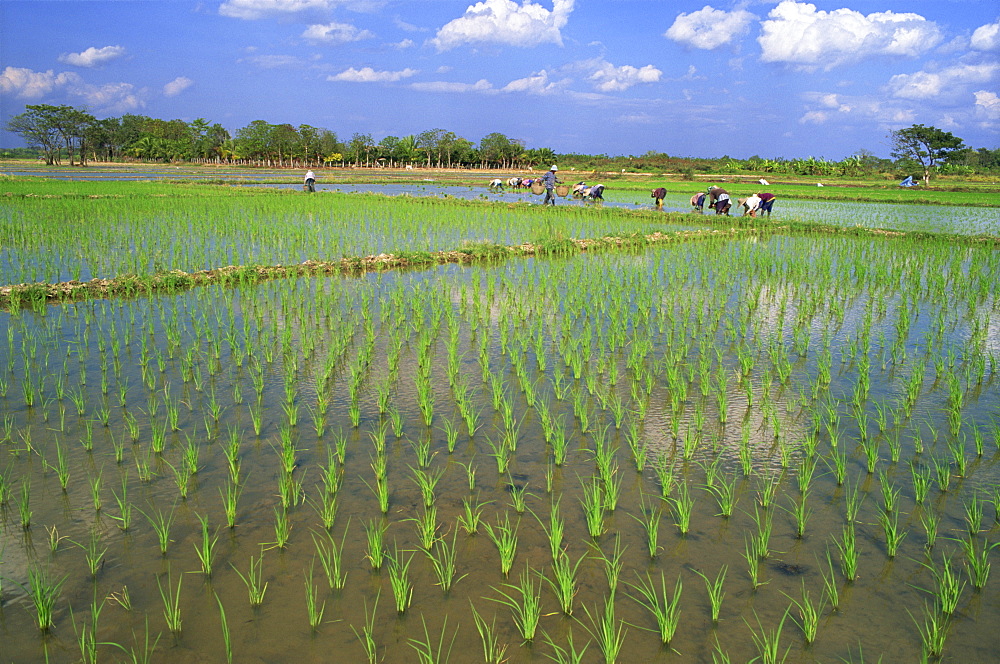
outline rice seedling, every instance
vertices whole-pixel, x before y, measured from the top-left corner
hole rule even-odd
[[[852,582],[856,580],[859,555],[853,522],[853,520],[843,527],[842,541],[833,540],[840,553],[842,573],[848,582]]]
[[[918,505],[924,503],[931,484],[931,469],[924,465],[911,461],[910,465],[915,501]]]
[[[691,516],[693,511],[694,503],[694,499],[690,494],[686,481],[678,482],[678,489],[673,496],[666,498],[671,506],[671,511],[674,517],[674,523],[677,527],[680,534],[684,537],[689,532]]]
[[[674,637],[680,618],[680,599],[682,591],[682,581],[679,575],[677,579],[672,596],[668,592],[664,575],[661,569],[659,588],[647,572],[645,579],[640,576],[638,584],[629,584],[631,588],[635,590],[638,596],[629,595],[632,599],[645,608],[653,615],[657,626],[657,630],[648,630],[658,633],[661,643],[665,646],[669,646]]]
[[[249,568],[246,574],[242,573],[231,562],[230,565],[243,582],[247,588],[250,606],[254,608],[261,606],[263,603],[268,584],[263,578],[263,564],[264,550],[262,546],[260,556],[255,560],[253,556],[250,556]]]
[[[711,613],[713,624],[718,624],[721,611],[722,602],[725,596],[723,586],[728,570],[728,565],[723,565],[714,580],[710,580],[706,575],[699,570],[695,569],[693,571],[701,577],[705,583],[711,606]],[[754,579],[754,590],[758,585]]]
[[[615,619],[614,594],[605,598],[604,610],[598,614],[597,608],[592,614],[587,606],[583,607],[591,626],[589,627],[581,621],[581,624],[597,644],[601,656],[606,664],[611,664],[617,661],[622,648],[624,644],[627,631],[624,626],[624,621]]]
[[[760,560],[764,560],[770,557],[770,540],[773,528],[773,512],[756,508],[753,514],[753,518],[756,526],[756,531],[751,533],[750,540],[754,555]]]
[[[364,527],[366,535],[367,550],[366,557],[372,569],[376,571],[382,568],[386,555],[384,543],[384,536],[388,526],[380,520],[371,519],[364,523]]]
[[[810,597],[803,578],[801,601],[795,599],[786,595],[792,602],[798,610],[799,616],[798,620],[793,619],[799,626],[802,631],[806,643],[811,644],[815,641],[818,629],[820,615],[823,611],[824,605],[823,599],[818,603],[814,603]]]
[[[315,632],[322,623],[323,616],[325,612],[326,605],[325,601],[317,607],[316,593],[316,589],[313,583],[313,576],[315,557],[309,566],[308,572],[304,572],[305,596],[308,620],[311,630]]]
[[[950,626],[950,618],[925,603],[923,610],[924,619],[922,624],[910,613],[911,618],[916,626],[920,635],[922,644],[922,656],[924,660],[940,658],[943,653],[945,643]]]
[[[451,544],[444,538],[437,539],[436,547],[423,549],[427,555],[439,585],[444,593],[448,594],[451,590],[452,586],[467,575],[463,575],[456,578],[456,571],[457,549],[456,545],[457,529],[453,533]]]
[[[858,512],[866,497],[866,495],[859,492],[859,488],[856,484],[852,487],[849,483],[845,495],[845,519],[848,524],[853,524],[857,519]]]
[[[216,592],[214,594],[220,614],[220,621],[225,655],[227,664],[231,664],[233,659],[232,642],[228,623],[223,605],[220,598]]]
[[[501,644],[497,633],[496,624],[496,617],[494,616],[490,623],[487,623],[484,618],[480,615],[470,600],[470,606],[476,627],[479,634],[483,649],[484,662],[487,664],[501,664],[506,661],[507,644]]]
[[[592,550],[595,558],[599,560],[603,563],[605,575],[612,596],[617,592],[617,588],[622,572],[624,563],[623,562],[624,549],[622,548],[620,537],[614,539],[614,546],[611,555],[606,554],[595,541],[587,542]]]
[[[969,500],[963,502],[965,520],[969,536],[973,537],[979,533],[983,528],[984,510],[984,501],[980,499],[978,492],[974,492]]]
[[[378,646],[374,638],[374,627],[379,597],[377,593],[370,615],[367,606],[367,599],[365,599],[365,622],[360,634],[352,624],[351,628],[362,645],[369,664],[376,664],[379,660]]]
[[[840,606],[840,593],[836,578],[831,554],[828,545],[825,552],[826,560],[826,567],[822,568],[822,563],[820,563],[823,582],[823,590],[825,602],[829,603],[832,610],[838,611]]]
[[[933,561],[920,563],[930,571],[934,584],[933,590],[923,589],[933,595],[941,613],[950,617],[956,610],[966,583],[960,580],[958,573],[953,569],[949,558],[943,556],[942,565],[939,569],[933,565]]]
[[[727,519],[731,517],[738,498],[736,491],[737,479],[734,477],[728,481],[722,479],[713,484],[706,485],[706,489],[710,491],[715,496],[719,511],[716,516],[720,516]]]
[[[898,522],[898,512],[891,512],[885,510],[879,513],[879,521],[882,526],[886,541],[886,547],[887,555],[890,559],[895,558],[898,547],[901,542],[907,535],[907,531],[899,529]]]
[[[518,539],[517,532],[519,520],[511,527],[507,513],[505,511],[503,523],[498,519],[495,527],[489,523],[485,524],[487,535],[496,547],[499,553],[501,569],[504,576],[508,577],[516,552]]]
[[[760,488],[757,493],[758,499],[758,504],[765,510],[769,509],[773,502],[780,484],[780,480],[773,477],[761,477],[760,484]]]
[[[658,507],[655,509],[649,507],[645,501],[645,497],[643,494],[640,499],[641,512],[642,517],[630,514],[630,516],[644,527],[649,555],[651,559],[655,558],[659,552],[658,537],[658,532],[660,521],[662,514],[662,508]]]
[[[511,609],[515,624],[524,642],[533,642],[541,616],[540,581],[537,586],[532,582],[533,572],[528,565],[520,575],[518,584],[502,584],[511,591],[509,593],[495,587],[490,587],[501,596],[497,598],[487,598]],[[515,593],[520,598],[515,598]]]
[[[279,510],[276,505],[273,509],[275,516],[274,531],[275,539],[272,543],[274,548],[284,549],[290,537],[291,525],[288,519],[288,514],[287,509],[283,508]]]
[[[578,592],[578,570],[580,565],[587,556],[581,556],[574,565],[566,552],[562,551],[553,559],[552,570],[552,579],[539,572],[539,576],[547,583],[557,599],[560,609],[564,615],[570,616],[573,612],[575,596]]]
[[[583,496],[580,500],[584,513],[588,534],[595,539],[600,537],[605,532],[605,503],[602,485],[597,476],[592,476],[589,483],[581,480]]]
[[[28,566],[28,586],[21,586],[30,599],[35,610],[35,622],[41,632],[47,632],[54,626],[54,610],[60,596],[62,587],[69,575],[63,577],[57,581],[51,575],[51,571],[40,567],[36,563]]]
[[[447,616],[445,616],[436,649],[431,640],[423,615],[421,615],[424,636],[423,640],[410,638],[409,644],[417,654],[417,661],[421,664],[438,664],[442,662],[447,663],[450,659],[451,652],[458,633],[458,627],[454,632],[446,651],[444,647],[447,628]]]
[[[478,534],[485,503],[473,500],[470,496],[463,499],[463,512],[458,515],[457,519],[458,525],[462,527],[468,535]]]
[[[165,513],[161,510],[157,509],[156,513],[151,515],[141,510],[137,510],[147,519],[157,535],[161,555],[165,556],[169,547],[170,539],[170,530],[174,520],[176,506],[176,502],[171,508],[170,513]]]
[[[195,515],[201,526],[202,539],[200,544],[195,544],[195,551],[201,565],[201,571],[206,576],[211,576],[215,551],[215,546],[218,540],[218,528],[214,533],[210,533],[209,525],[207,516],[203,517],[196,513]]]
[[[991,566],[989,555],[992,550],[1000,546],[1000,542],[990,543],[984,541],[981,551],[976,551],[976,538],[970,537],[968,539],[957,539],[966,558],[966,569],[971,586],[978,592],[984,588],[988,580]]]
[[[444,469],[441,468],[434,472],[428,471],[422,468],[415,469],[409,468],[413,474],[411,478],[419,488],[423,499],[424,508],[429,508],[433,506],[435,500],[434,491],[437,484],[444,473]]]
[[[526,496],[531,494],[527,493],[527,483],[520,486],[514,483],[512,478],[508,485],[511,498],[511,505],[518,514],[523,514],[526,509]]]
[[[166,577],[166,590],[164,590],[160,575],[156,577],[157,585],[163,605],[163,614],[168,628],[172,633],[176,634],[181,631],[182,621],[180,605],[180,595],[183,578],[183,574],[179,577],[176,589],[173,588],[171,576],[171,570],[168,564],[168,571]]]
[[[949,488],[952,475],[950,465],[945,461],[936,458],[933,460],[935,471],[935,473],[940,493],[946,493]]]
[[[90,531],[90,536],[86,545],[70,540],[74,544],[84,551],[86,565],[91,577],[96,577],[98,573],[103,565],[105,555],[109,547],[100,548],[101,542],[100,533],[96,527],[92,527]]]
[[[765,629],[756,613],[754,615],[757,626],[756,631],[744,617],[744,621],[750,630],[752,639],[758,653],[758,659],[764,664],[780,664],[787,659],[790,646],[782,652],[780,646],[780,639],[784,624],[789,614],[789,610],[787,608],[779,622],[772,630]]]

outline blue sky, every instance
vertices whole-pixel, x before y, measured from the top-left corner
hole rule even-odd
[[[165,119],[206,119],[234,131],[257,119],[333,129],[343,141],[358,131],[380,139],[441,127],[475,142],[494,130],[534,147],[549,147],[558,152],[641,154],[650,150],[681,156],[846,157],[863,148],[888,157],[887,132],[919,122],[949,130],[974,147],[1000,148],[1000,7],[995,0],[836,0],[832,2],[726,2],[639,0],[462,0],[283,0],[169,1],[3,0],[0,4],[0,117],[3,122],[32,103],[71,104],[103,117],[134,113]],[[0,146],[20,145],[18,137],[0,131]]]

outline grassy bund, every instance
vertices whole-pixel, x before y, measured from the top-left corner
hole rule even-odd
[[[877,187],[855,192],[831,217],[751,219],[612,207],[323,193],[179,182],[73,182],[10,177],[0,181],[0,617],[4,662],[329,661],[498,662],[765,662],[990,661],[995,657],[1000,519],[1000,260],[994,208],[976,207],[977,192],[938,192],[899,228],[879,223]],[[609,200],[643,199],[646,187],[609,189]]]

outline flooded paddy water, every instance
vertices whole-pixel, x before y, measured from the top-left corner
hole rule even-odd
[[[799,661],[992,661],[1000,612],[995,572],[1000,444],[1000,315],[996,292],[1000,255],[993,246],[940,241],[774,235],[479,265],[217,285],[135,298],[68,302],[0,314],[0,604],[0,639],[4,661],[178,661],[414,661],[428,649],[454,661],[541,662],[587,649],[581,661]]]

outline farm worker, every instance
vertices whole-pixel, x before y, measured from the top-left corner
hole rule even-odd
[[[770,216],[775,199],[776,198],[774,194],[765,192],[760,192],[755,194],[760,200],[759,211],[762,215],[766,212],[768,216]]]
[[[587,188],[584,181],[580,181],[573,186],[572,191],[573,197],[577,199],[583,198],[586,194]]]
[[[695,210],[702,211],[704,207],[706,195],[704,192],[700,192],[693,195],[690,200],[690,203]]]
[[[313,193],[315,192],[315,176],[312,170],[308,170],[304,178],[304,187],[308,192]]]
[[[760,197],[756,193],[743,201],[744,212],[744,216],[755,217],[761,203]]]
[[[492,191],[503,191],[503,183],[501,179],[495,177],[490,183],[488,188]]]
[[[593,201],[604,201],[603,197],[604,185],[602,184],[598,184],[591,187],[588,193],[589,198]]]
[[[662,209],[663,205],[663,200],[665,197],[667,192],[665,188],[661,187],[651,191],[651,197],[655,199],[655,205],[656,209]]]
[[[717,215],[728,215],[731,204],[730,196],[727,191],[717,186],[712,185],[709,189],[708,196],[708,205],[715,208]]]
[[[541,177],[542,183],[545,188],[545,197],[542,204],[544,205],[548,204],[555,205],[555,185],[562,182],[556,176],[558,169],[557,165],[553,165],[548,172],[547,172]]]

